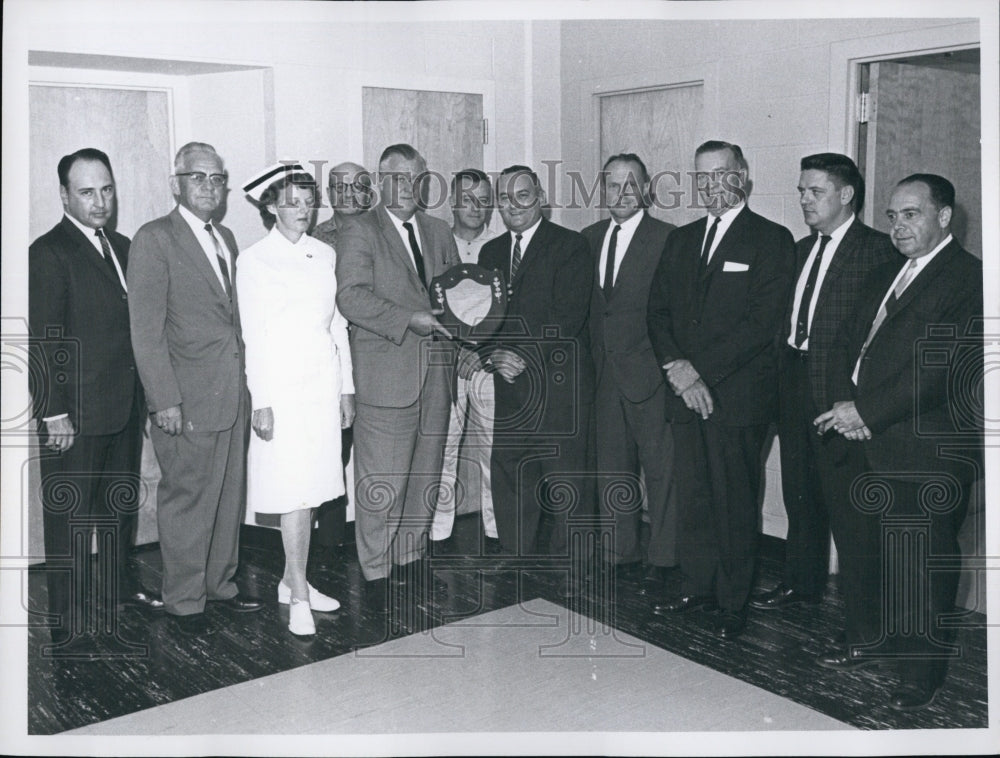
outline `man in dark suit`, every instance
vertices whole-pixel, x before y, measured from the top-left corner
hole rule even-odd
[[[87,147],[60,159],[58,170],[64,217],[55,227],[32,243],[29,250],[29,319],[35,355],[45,377],[31,388],[49,454],[40,458],[49,612],[58,618],[50,633],[57,649],[65,649],[74,637],[84,636],[83,600],[85,578],[74,574],[73,527],[83,527],[89,557],[89,533],[98,521],[113,522],[113,556],[103,555],[104,538],[97,540],[103,566],[112,571],[116,583],[104,589],[111,609],[115,600],[155,611],[164,609],[159,596],[141,587],[136,571],[127,566],[127,557],[134,538],[140,486],[143,400],[130,341],[126,277],[130,240],[107,227],[115,212],[115,183],[107,154]],[[68,491],[75,507],[64,507]]]
[[[954,630],[943,617],[954,609],[961,553],[956,539],[967,509],[970,486],[979,474],[982,449],[982,264],[953,238],[949,229],[956,196],[952,184],[936,174],[914,174],[898,182],[887,209],[892,243],[907,260],[904,264],[890,263],[873,273],[852,316],[842,327],[830,356],[829,398],[833,406],[814,420],[820,433],[840,433],[843,453],[836,458],[828,496],[832,526],[841,566],[841,590],[845,598],[847,646],[822,655],[817,662],[828,669],[848,670],[885,660],[895,661],[900,681],[887,703],[896,710],[914,710],[930,705],[944,680],[948,659],[960,653],[952,645]]]
[[[162,473],[157,494],[157,521],[163,565],[163,600],[176,628],[183,634],[201,636],[215,632],[204,615],[206,600],[217,601],[237,612],[256,612],[262,607],[258,599],[241,595],[234,580],[238,562],[239,529],[245,505],[245,463],[249,429],[249,397],[246,386],[244,352],[234,280],[237,246],[232,233],[214,220],[225,193],[227,178],[222,159],[211,145],[193,142],[178,150],[170,183],[179,205],[167,215],[145,224],[135,235],[128,278],[132,341],[152,420],[151,437]]]
[[[745,627],[745,607],[754,574],[762,449],[776,405],[775,339],[788,295],[794,264],[794,242],[788,230],[750,211],[745,202],[746,162],[738,146],[712,140],[696,150],[695,167],[699,192],[708,210],[708,216],[678,229],[669,236],[651,286],[648,313],[649,336],[658,362],[665,370],[674,395],[668,398],[668,413],[673,423],[679,520],[678,539],[680,564],[684,574],[681,597],[653,608],[663,615],[702,608],[715,611],[715,629],[722,638],[737,638]]]
[[[640,592],[661,593],[670,567],[676,566],[676,500],[673,482],[673,437],[666,416],[666,384],[650,343],[645,314],[652,278],[672,226],[653,218],[644,210],[649,204],[649,176],[645,165],[637,155],[629,153],[609,157],[602,171],[603,200],[612,217],[583,229],[597,267],[590,307],[590,332],[595,368],[596,457],[601,496],[597,497],[601,515],[614,521],[614,550],[602,560],[616,565],[618,573],[645,569]],[[644,477],[650,536],[644,548],[640,543],[641,504],[637,496],[617,505],[614,496],[616,479],[623,474],[631,475],[622,489],[631,490],[639,481],[640,467]]]
[[[873,269],[899,258],[886,235],[867,227],[856,216],[863,208],[865,183],[853,160],[842,154],[822,153],[802,158],[798,189],[804,220],[813,232],[796,243],[796,282],[778,338],[778,432],[781,460],[782,492],[788,522],[783,579],[776,587],[753,597],[750,605],[761,610],[776,609],[804,602],[813,603],[820,601],[828,575],[829,518],[822,494],[818,457],[827,453],[823,438],[817,436],[812,422],[822,409],[830,408],[826,388],[829,352],[839,327],[852,312],[864,282]]]
[[[569,516],[589,513],[592,506],[591,482],[587,476],[588,433],[593,400],[593,369],[587,325],[594,267],[585,237],[542,218],[545,194],[535,173],[527,166],[514,165],[503,170],[495,183],[498,207],[508,232],[484,245],[479,257],[479,265],[504,272],[510,281],[507,314],[495,340],[485,350],[487,368],[495,372],[495,406],[494,445],[491,462],[495,517],[501,546],[510,554],[565,555]]]
[[[431,281],[460,261],[450,227],[418,209],[419,177],[427,172],[424,158],[409,144],[396,144],[384,149],[378,167],[381,196],[379,204],[340,231],[337,261],[338,306],[352,325],[351,342],[357,406],[354,430],[357,549],[363,575],[376,590],[386,578],[398,584],[409,584],[421,565],[436,504],[449,416],[453,355],[446,340],[451,334],[436,320],[427,291]]]

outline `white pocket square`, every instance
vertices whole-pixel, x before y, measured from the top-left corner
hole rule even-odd
[[[749,270],[749,265],[742,263],[731,261],[725,261],[723,267],[723,272],[744,272]]]

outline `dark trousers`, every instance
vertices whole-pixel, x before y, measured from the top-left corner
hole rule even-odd
[[[597,388],[595,407],[596,427],[596,454],[599,490],[598,504],[601,516],[614,522],[613,556],[604,557],[610,562],[623,563],[645,560],[650,565],[669,567],[677,564],[677,502],[674,481],[674,442],[671,427],[665,416],[666,387],[661,385],[654,395],[639,403],[632,402],[622,393],[607,368]],[[642,519],[641,498],[619,497],[623,493],[637,492],[640,468],[644,476],[650,531],[648,546],[644,555],[640,545],[640,528]]]
[[[49,612],[58,616],[53,624],[68,631],[83,628],[91,552],[91,530],[97,526],[99,571],[106,579],[104,591],[105,614],[112,614],[115,600],[139,589],[138,575],[126,564],[134,540],[141,490],[140,467],[143,414],[137,407],[122,430],[110,435],[77,435],[72,446],[66,452],[45,455],[40,460],[44,534]]]
[[[576,433],[563,436],[548,435],[530,427],[520,429],[513,425],[495,430],[491,462],[491,478],[496,524],[501,545],[507,550],[522,555],[567,555],[569,519],[574,516],[591,515],[593,511],[593,479],[588,459],[591,410],[590,404],[581,404],[576,411]],[[503,406],[498,392],[497,417],[511,417]]]
[[[901,680],[935,686],[944,681],[948,660],[958,653],[952,646],[955,629],[943,623],[943,615],[953,612],[960,573],[961,554],[957,537],[968,508],[969,484],[950,477],[936,476],[934,472],[917,472],[910,476],[887,476],[871,471],[864,456],[864,444],[843,442],[851,447],[838,468],[839,478],[824,479],[835,486],[836,500],[831,499],[831,520],[840,563],[841,592],[845,599],[847,640],[850,645],[861,645],[867,653],[893,660]]]
[[[738,612],[744,608],[751,588],[755,566],[757,543],[758,503],[763,464],[761,457],[767,430],[767,424],[735,427],[723,426],[697,418],[691,423],[673,423],[679,510],[678,540],[680,564],[684,574],[682,590],[685,594],[714,595],[720,607],[725,611]]]
[[[785,550],[784,583],[795,591],[812,595],[822,593],[827,581],[829,558],[829,519],[823,497],[817,458],[821,453],[821,441],[812,422],[819,414],[813,399],[809,380],[807,359],[788,349],[783,352],[779,378],[779,406],[778,431],[781,467],[782,494],[788,522]]]

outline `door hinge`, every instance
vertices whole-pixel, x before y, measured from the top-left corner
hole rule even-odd
[[[489,134],[488,119],[484,118],[482,121],[482,141],[484,145],[488,144]]]
[[[858,97],[858,105],[857,109],[858,113],[858,124],[866,124],[869,122],[870,114],[870,97],[869,93],[860,93]]]

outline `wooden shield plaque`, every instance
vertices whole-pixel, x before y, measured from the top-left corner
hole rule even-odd
[[[443,309],[444,313],[436,318],[458,339],[470,342],[477,342],[491,336],[499,329],[506,311],[507,301],[507,289],[502,271],[487,269],[476,264],[459,264],[432,280],[430,294],[432,308]]]

